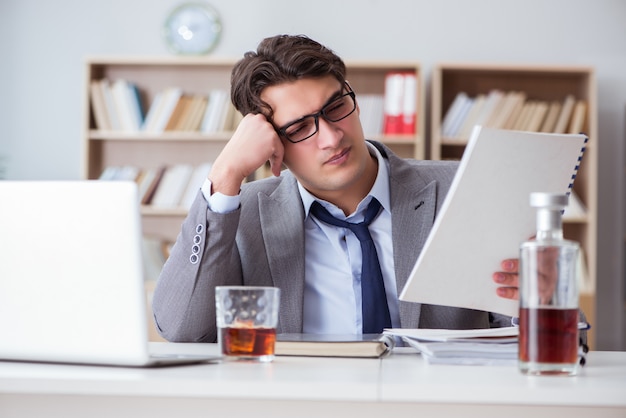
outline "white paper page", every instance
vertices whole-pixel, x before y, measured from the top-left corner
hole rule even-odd
[[[564,193],[568,191],[586,140],[585,135],[538,133],[491,129],[475,127],[452,184],[423,249],[400,296],[400,300],[483,310],[513,316],[518,316],[518,302],[496,296],[497,284],[492,281],[493,273],[500,270],[500,261],[509,258],[518,258],[520,244],[535,234],[535,210],[529,206],[530,192],[551,192]]]
[[[491,328],[479,329],[460,330],[446,329],[411,329],[393,328],[384,330],[384,334],[405,337],[422,341],[438,341],[443,342],[447,341],[489,338],[518,337],[518,327],[512,326],[510,327]],[[496,339],[494,342],[498,342]]]

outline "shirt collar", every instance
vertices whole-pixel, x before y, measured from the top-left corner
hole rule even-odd
[[[375,156],[378,162],[378,170],[375,182],[367,196],[360,202],[354,214],[364,211],[372,197],[376,198],[381,204],[384,210],[391,212],[389,188],[389,172],[388,161],[382,155],[378,149],[368,142],[366,142],[370,155]],[[305,189],[298,180],[298,189],[302,200],[305,213],[305,218],[308,217],[311,204],[316,200],[329,210],[335,216],[345,217],[342,211],[334,205],[330,203],[317,198]],[[352,213],[348,218],[352,217]]]

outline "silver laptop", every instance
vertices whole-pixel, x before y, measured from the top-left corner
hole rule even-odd
[[[0,359],[8,360],[128,366],[156,366],[218,360],[214,357],[185,355],[153,356],[149,353],[146,298],[144,288],[141,242],[141,225],[136,185],[132,182],[110,181],[0,181]]]

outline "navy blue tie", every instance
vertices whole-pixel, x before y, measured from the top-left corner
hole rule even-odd
[[[361,277],[363,332],[365,334],[382,332],[384,328],[391,328],[391,322],[382,274],[375,246],[368,228],[369,224],[376,218],[380,211],[382,205],[373,197],[365,213],[364,221],[360,223],[352,223],[333,217],[319,202],[314,201],[310,210],[315,217],[327,224],[350,229],[356,236],[360,242],[362,253],[362,268]]]

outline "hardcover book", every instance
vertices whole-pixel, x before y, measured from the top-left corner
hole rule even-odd
[[[285,334],[278,334],[275,347],[275,354],[281,356],[303,356],[326,357],[348,357],[371,358],[380,358],[390,353],[394,346],[394,339],[392,335],[376,334],[348,335],[328,334],[296,334],[287,333]]]

